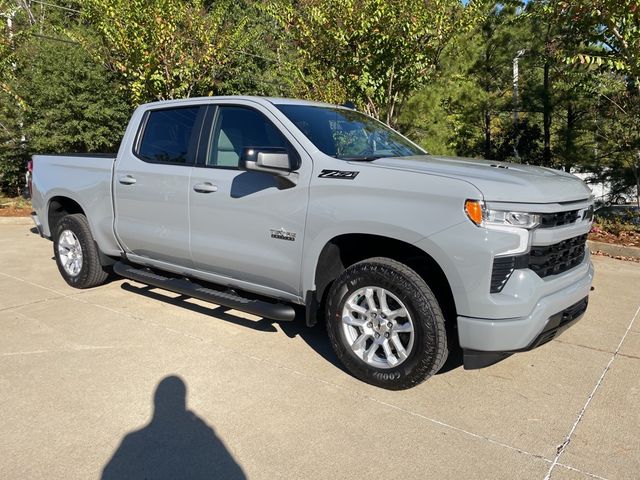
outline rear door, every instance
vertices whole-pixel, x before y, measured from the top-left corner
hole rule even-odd
[[[308,200],[308,189],[312,168],[311,160],[293,137],[265,107],[250,102],[233,104],[220,102],[209,111],[209,118],[203,131],[203,139],[208,138],[206,149],[201,150],[197,164],[193,169],[190,190],[191,250],[196,268],[204,272],[237,280],[238,286],[245,282],[256,286],[253,290],[277,295],[278,291],[300,296],[300,272],[304,229]],[[267,173],[242,171],[237,168],[242,150],[248,147],[274,147],[285,148],[300,161],[297,185],[285,187],[279,185],[276,177]]]
[[[193,267],[189,247],[189,222],[188,209],[190,173],[196,157],[202,124],[207,108],[202,105],[191,105],[159,108],[147,111],[142,119],[133,149],[122,153],[116,165],[114,186],[116,213],[115,218],[115,230],[120,241],[129,254],[186,267]]]

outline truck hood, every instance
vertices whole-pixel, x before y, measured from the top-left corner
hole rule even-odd
[[[523,203],[548,203],[569,202],[587,199],[592,193],[583,181],[573,175],[564,172],[543,167],[511,163],[466,158],[425,155],[419,156],[379,158],[370,163],[380,167],[399,169],[419,173],[438,175],[464,180],[474,185],[483,195],[485,201]]]

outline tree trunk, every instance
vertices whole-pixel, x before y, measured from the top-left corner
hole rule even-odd
[[[543,106],[544,139],[543,162],[543,166],[549,167],[551,164],[551,119],[550,88],[550,81],[549,77],[550,73],[550,65],[548,61],[544,63]]]
[[[569,102],[567,106],[567,122],[565,136],[565,157],[564,168],[567,173],[570,173],[573,162],[573,155],[575,151],[574,141],[575,117],[576,117],[573,106],[573,102]]]
[[[636,182],[636,201],[638,209],[638,213],[640,216],[640,150],[636,152],[636,161],[633,165],[633,172]]]
[[[484,130],[485,135],[484,144],[484,159],[491,159],[491,114],[487,107],[485,111],[484,120]]]

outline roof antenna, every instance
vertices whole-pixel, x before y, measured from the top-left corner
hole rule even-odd
[[[342,106],[353,110],[356,110],[356,106],[354,102],[350,101],[347,101],[343,103]]]

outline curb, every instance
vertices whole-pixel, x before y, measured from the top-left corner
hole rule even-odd
[[[640,259],[640,248],[636,247],[618,245],[588,240],[587,243],[591,252],[599,251],[607,255],[616,256],[630,257]]]
[[[29,217],[0,217],[0,225],[33,225],[33,220]]]

